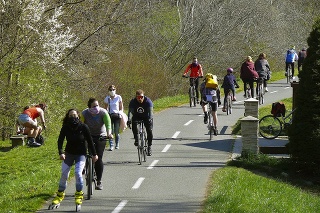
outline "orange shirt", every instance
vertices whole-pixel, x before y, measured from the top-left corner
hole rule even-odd
[[[25,114],[26,114],[33,120],[38,117],[40,116],[40,115],[37,110],[36,107],[32,107],[30,108],[29,108],[22,113]]]
[[[192,66],[192,64],[189,64],[184,73],[184,75],[188,73],[191,69],[190,76],[191,77],[198,77],[203,76],[202,67],[199,63],[198,66]]]

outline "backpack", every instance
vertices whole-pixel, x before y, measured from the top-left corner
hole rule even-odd
[[[208,73],[207,75],[206,73],[205,82],[205,88],[217,89],[216,88],[218,87],[218,83],[217,76],[210,73]]]
[[[36,142],[42,145],[44,144],[44,137],[42,135],[38,135],[35,139]]]
[[[286,109],[284,103],[282,102],[276,102],[272,104],[271,114],[276,117],[280,117],[282,116],[280,115],[285,116]]]

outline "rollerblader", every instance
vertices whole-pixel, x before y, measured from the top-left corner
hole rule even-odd
[[[62,128],[61,128],[58,140],[58,150],[60,158],[62,161],[62,171],[60,179],[59,184],[57,195],[53,200],[51,204],[48,209],[58,208],[65,195],[65,190],[67,186],[67,181],[69,177],[70,171],[72,166],[75,165],[75,169],[76,191],[75,195],[76,211],[80,211],[81,206],[83,198],[83,193],[82,191],[84,183],[82,175],[85,166],[86,156],[87,152],[92,153],[92,159],[94,163],[98,158],[92,138],[89,129],[87,125],[81,122],[79,118],[80,114],[77,110],[73,109],[69,109],[64,118]],[[63,143],[66,138],[67,143],[63,151]]]

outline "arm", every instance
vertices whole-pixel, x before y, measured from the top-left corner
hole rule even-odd
[[[119,111],[123,111],[124,110],[123,105],[123,103],[121,99],[119,102]]]
[[[190,63],[183,74],[183,76],[187,76],[186,75],[189,71],[191,67],[191,65]]]
[[[107,133],[107,134],[109,137],[112,136],[111,124],[111,120],[109,114],[107,113],[105,113],[103,117],[103,120],[106,127]]]
[[[44,116],[44,112],[41,108],[37,108],[37,110],[40,116],[39,116],[43,126],[43,129],[46,129],[45,120]]]
[[[58,147],[58,152],[61,160],[64,160],[65,158],[65,156],[63,148],[63,144],[65,137],[65,131],[63,126],[60,131],[60,134],[59,134],[57,143]]]

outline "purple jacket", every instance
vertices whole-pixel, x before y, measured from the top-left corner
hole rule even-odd
[[[243,63],[241,67],[240,73],[240,77],[242,80],[245,79],[250,79],[259,78],[259,76],[255,69],[254,64],[251,60],[251,62],[247,61]]]

